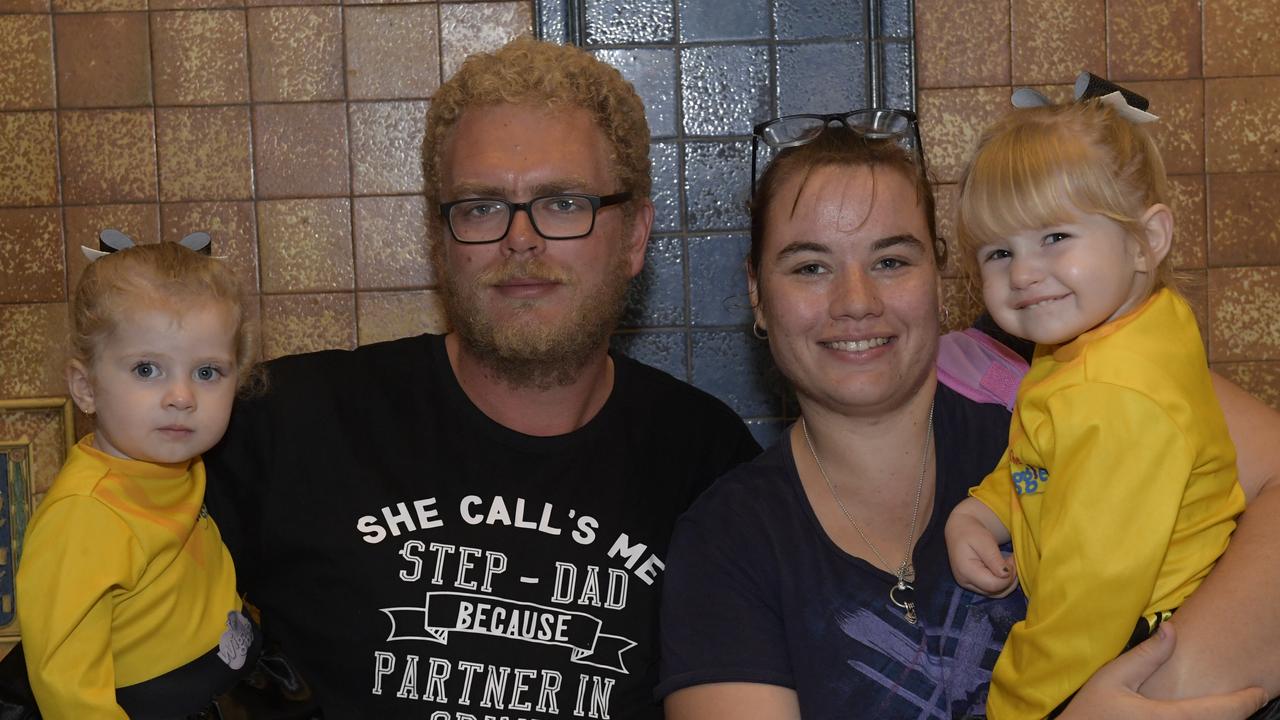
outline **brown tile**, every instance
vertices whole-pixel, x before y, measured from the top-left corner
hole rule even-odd
[[[0,12],[9,13],[51,13],[50,0],[0,0]]]
[[[52,9],[54,13],[114,12],[139,11],[146,11],[148,7],[147,0],[52,0]]]
[[[55,112],[0,112],[0,206],[52,205],[58,202],[59,193]]]
[[[66,355],[65,342],[68,335],[68,312],[66,303],[0,305],[0,398],[42,397],[67,395],[63,373]]]
[[[1280,0],[1205,0],[1204,5],[1204,72],[1207,77],[1280,74],[1280,34],[1277,30],[1277,20],[1280,16]]]
[[[6,51],[0,54],[0,110],[39,109],[52,109],[56,106],[54,88],[52,34],[49,16],[31,15],[0,15],[0,37],[5,38]]]
[[[60,211],[56,208],[39,208],[35,209],[0,209],[0,303],[62,302],[66,300],[64,250]]]
[[[352,103],[349,110],[353,194],[374,195],[423,192],[421,153],[427,103],[421,102],[398,102]]]
[[[958,181],[974,150],[978,138],[983,130],[1010,110],[1010,87],[921,90],[918,95],[918,107],[920,118],[920,128],[930,171],[935,181],[943,183]]]
[[[294,6],[340,5],[340,0],[289,0],[289,5]],[[244,0],[246,5],[250,7],[269,6],[280,4],[281,0]]]
[[[1171,79],[1198,77],[1201,73],[1201,0],[1107,0],[1110,77],[1117,80]]]
[[[160,181],[160,198],[165,201],[250,199],[252,194],[251,140],[249,110],[246,106],[200,108],[160,108],[156,112]]]
[[[133,107],[151,105],[151,53],[147,14],[139,12],[54,15],[54,28],[56,36],[57,77],[59,104],[64,108]]]
[[[249,50],[253,59],[251,77],[253,97],[256,102],[334,100],[343,98],[342,57],[342,16],[338,7],[272,7],[248,9]]]
[[[245,12],[241,10],[157,12],[151,14],[153,44],[155,59],[155,96],[157,105],[237,104],[249,102],[249,92],[247,56],[247,34]]]
[[[1280,361],[1260,361],[1262,362],[1214,363],[1212,369],[1243,388],[1255,397],[1269,405],[1276,410],[1280,410]]]
[[[329,349],[350,349],[356,346],[355,293],[342,293],[262,296],[262,338],[264,359],[271,359],[285,355]]]
[[[442,77],[450,77],[468,56],[478,52],[495,50],[516,37],[533,33],[533,24],[530,3],[522,2],[470,2],[466,3],[440,3],[440,28],[442,67]]]
[[[135,201],[155,201],[157,196],[155,139],[152,110],[79,111],[59,113],[63,187],[66,204],[105,203]]]
[[[1211,173],[1244,172],[1280,172],[1280,126],[1275,121],[1280,115],[1280,76],[1205,80],[1205,108],[1207,129],[1206,168]]]
[[[232,267],[246,292],[257,294],[258,288],[257,230],[253,202],[198,202],[194,203],[167,203],[162,205],[160,211],[163,240],[176,242],[192,232],[202,231],[210,233],[213,256],[226,258],[226,262]]]
[[[443,333],[447,328],[442,301],[436,291],[423,291],[403,292],[358,292],[357,310],[358,343],[364,345],[428,333]]]
[[[390,197],[363,197],[354,199],[355,267],[356,287],[360,289],[390,289],[421,288],[433,285],[435,281],[429,258],[424,217],[424,198],[420,195]]]
[[[261,288],[265,293],[349,290],[354,289],[353,252],[351,234],[350,201],[345,198],[335,199],[281,200],[258,202],[257,214],[260,242]]]
[[[404,6],[375,6],[350,8],[345,11],[345,30],[347,61],[347,93],[353,99],[428,98],[440,84],[438,27],[439,19],[437,5],[408,5]]]
[[[1188,270],[1179,272],[1178,283],[1178,290],[1187,301],[1193,312],[1205,351],[1207,356],[1209,349],[1209,309],[1207,272],[1203,270]]]
[[[150,9],[154,11],[161,10],[215,9],[222,8],[243,8],[246,0],[150,0]]]
[[[1016,85],[1072,82],[1082,69],[1089,69],[1099,74],[1106,75],[1106,0],[1080,0],[1070,3],[1059,0],[1011,0],[1011,45],[1012,83]]]
[[[943,317],[942,328],[943,332],[964,329],[971,326],[974,321],[983,311],[983,304],[980,283],[971,283],[965,278],[943,278],[942,304],[947,310]]]
[[[920,88],[943,88],[988,85],[1008,85],[1011,81],[1010,24],[1010,0],[919,0],[915,5],[917,62]]]
[[[1216,362],[1266,360],[1280,359],[1280,267],[1262,268],[1232,268],[1212,269],[1208,271],[1209,300],[1211,320],[1210,360]]]
[[[1150,111],[1159,116],[1160,121],[1145,125],[1160,151],[1168,173],[1176,174],[1199,173],[1204,171],[1204,85],[1201,79],[1161,82],[1132,82],[1125,85],[1150,100]]]
[[[65,208],[67,281],[69,296],[73,296],[75,288],[88,261],[81,250],[82,246],[100,250],[99,233],[104,229],[115,229],[127,235],[138,244],[151,244],[160,240],[158,206],[153,204],[114,205],[74,206]]]
[[[1229,174],[1209,175],[1209,214],[1210,218],[1209,261],[1212,266],[1280,265],[1280,174]]]
[[[939,237],[947,243],[947,253],[946,264],[940,269],[945,277],[961,277],[962,258],[958,255],[959,251],[956,245],[956,217],[959,195],[959,184],[945,184],[934,186],[935,204],[935,220]]]
[[[1204,176],[1200,175],[1183,176],[1170,176],[1169,181],[1169,204],[1174,216],[1174,241],[1172,251],[1174,268],[1206,268],[1206,194]]]
[[[298,196],[322,196],[345,195],[350,191],[346,115],[345,105],[341,103],[307,103],[279,105],[254,105],[254,158],[258,196],[266,198]]]

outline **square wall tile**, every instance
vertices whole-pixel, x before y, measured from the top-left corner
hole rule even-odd
[[[774,16],[775,36],[779,39],[801,39],[843,37],[867,38],[866,22],[867,0],[849,0],[838,2],[827,0],[777,0],[773,10]]]
[[[674,232],[681,229],[681,195],[679,163],[679,145],[673,142],[651,143],[650,153],[652,180],[651,199],[655,207],[655,214],[653,232]]]
[[[435,279],[429,256],[424,213],[425,199],[420,195],[389,197],[358,197],[353,200],[356,287],[362,290],[377,289],[416,289],[435,285]]]
[[[137,244],[148,244],[160,241],[159,208],[157,204],[125,204],[113,205],[70,206],[64,208],[67,273],[67,284],[69,297],[74,297],[74,291],[81,275],[88,262],[81,248],[100,249],[99,234],[103,229],[115,229],[129,236]]]
[[[691,321],[694,326],[734,326],[749,327],[754,320],[746,279],[745,262],[750,249],[750,235],[740,235],[693,237],[688,238],[690,303]]]
[[[250,150],[251,137],[249,111],[247,106],[226,107],[158,108],[156,115],[161,201],[220,200],[250,199],[253,195]]]
[[[725,331],[692,332],[690,336],[692,360],[691,379],[693,384],[719,398],[743,417],[776,417],[782,414],[782,383],[773,363],[767,342],[756,339],[749,329]]]
[[[1203,346],[1207,357],[1210,351],[1209,342],[1209,310],[1207,270],[1191,270],[1183,272],[1178,289],[1190,307],[1195,318]]]
[[[33,15],[0,15],[0,36],[6,39],[7,50],[0,55],[0,110],[51,109],[56,106],[54,86],[52,32],[49,16]]]
[[[1280,38],[1276,31],[1277,19],[1280,15],[1280,4],[1273,0],[1205,0],[1204,4],[1204,72],[1207,77],[1250,75],[1280,75]]]
[[[1214,363],[1212,369],[1243,388],[1255,397],[1280,411],[1280,361],[1265,361],[1259,362],[1225,363]]]
[[[919,88],[946,88],[1009,84],[1011,75],[1010,44],[1010,0],[951,0],[946,2],[921,0],[915,4],[916,45],[918,54]]]
[[[172,10],[240,8],[245,8],[245,0],[150,0],[150,7],[151,11]],[[306,4],[300,2],[297,4]]]
[[[1206,192],[1204,175],[1169,176],[1169,204],[1174,214],[1174,237],[1172,255],[1174,267],[1182,269],[1201,269],[1207,266]]]
[[[353,251],[351,233],[350,201],[345,198],[261,201],[257,207],[260,247],[261,286],[264,293],[311,292],[354,289]]]
[[[1208,270],[1208,285],[1210,316],[1210,361],[1217,362],[1280,360],[1280,267],[1234,268],[1212,269]]]
[[[1242,174],[1229,173],[1208,176],[1210,218],[1209,261],[1212,266],[1280,265],[1280,174]]]
[[[350,191],[346,109],[343,103],[306,103],[275,105],[255,105],[253,109],[254,155],[258,196],[266,198],[301,196],[324,196],[347,195]]]
[[[884,38],[903,39],[911,39],[914,35],[914,7],[917,3],[906,0],[888,0],[881,3],[880,36]]]
[[[151,86],[151,52],[147,13],[98,13],[54,16],[54,29],[56,37],[57,77],[59,104],[63,108],[126,107],[150,105],[152,101]]]
[[[1126,86],[1149,100],[1151,112],[1159,116],[1160,120],[1147,126],[1152,138],[1159,149],[1168,173],[1176,174],[1199,173],[1205,171],[1204,127],[1205,123],[1204,84],[1200,79],[1156,82],[1130,82]]]
[[[947,245],[947,254],[944,265],[939,268],[944,277],[959,277],[963,272],[963,259],[959,256],[960,251],[957,246],[956,225],[956,215],[958,211],[959,184],[934,185],[936,231],[938,235]]]
[[[0,397],[11,398],[59,396],[67,394],[63,371],[69,323],[67,303],[49,303],[45,304],[0,304]]]
[[[740,0],[736,2],[722,2],[715,0],[677,0],[681,42],[692,42],[732,40],[748,40],[768,37],[770,29],[769,8],[770,3],[766,0]]]
[[[423,290],[403,292],[362,292],[357,294],[357,312],[358,344],[365,345],[429,333],[439,334],[447,331],[448,327],[442,300],[437,292]]]
[[[211,237],[212,255],[225,258],[225,262],[231,266],[246,293],[256,295],[258,291],[258,243],[254,203],[246,201],[238,202],[195,202],[162,204],[160,212],[162,234],[165,241],[176,242],[194,232],[207,232]]]
[[[438,28],[440,16],[436,5],[387,6],[352,7],[345,11],[345,30],[348,98],[356,99],[428,98],[440,84]]]
[[[1110,77],[1117,80],[1192,78],[1201,75],[1201,4],[1199,0],[1107,0]]]
[[[52,0],[52,12],[57,13],[113,12],[136,11],[146,11],[148,7],[148,0]]]
[[[32,209],[0,209],[0,303],[66,302],[65,270],[61,215],[57,208],[36,208]]]
[[[1275,121],[1280,115],[1280,75],[1270,77],[1218,79],[1205,80],[1205,106],[1207,144],[1205,155],[1206,170],[1211,173],[1246,172],[1280,172],[1280,128]]]
[[[248,9],[249,51],[253,60],[251,70],[252,98],[258,102],[331,100],[341,99],[344,93],[342,71],[342,11],[336,7],[272,7]]]
[[[632,359],[663,371],[682,381],[688,382],[687,333],[683,331],[671,332],[638,331],[634,332],[615,333],[611,338],[610,343],[612,350]]]
[[[62,165],[62,184],[66,204],[106,203],[135,201],[154,202],[157,198],[156,144],[153,113],[151,109],[124,110],[67,111],[59,114]]]
[[[751,181],[750,172],[751,146],[748,141],[728,142],[691,142],[684,144],[685,159],[686,227],[692,231],[748,229],[750,223],[747,207]]]
[[[584,30],[586,45],[619,44],[671,43],[674,39],[674,3],[669,0],[586,0],[585,5]]]
[[[651,136],[656,137],[670,137],[676,135],[676,120],[675,59],[674,50],[667,49],[629,48],[593,51],[596,57],[618,69],[626,80],[632,83],[644,103],[645,113]]]
[[[247,58],[247,25],[245,10],[200,10],[202,11],[151,12],[151,28],[155,67],[155,97],[157,105],[239,104],[249,101],[249,82]]]
[[[359,195],[398,194],[423,192],[422,143],[425,130],[426,101],[413,102],[386,102],[350,103],[349,111],[353,193]]]
[[[872,51],[879,49],[884,70],[884,89],[885,103],[888,107],[916,110],[916,96],[915,63],[913,56],[914,46],[908,42],[884,42],[873,45]]]
[[[356,345],[356,321],[354,292],[340,293],[287,295],[263,295],[261,299],[261,319],[263,354],[264,359],[272,359],[285,355],[331,349],[353,349]]]
[[[647,327],[680,326],[686,323],[685,304],[685,252],[683,239],[676,237],[651,237],[647,245],[645,263],[640,273],[631,283],[628,289],[627,302],[621,322],[622,327]]]
[[[59,191],[57,151],[58,146],[54,112],[0,112],[0,206],[52,205],[58,203]]]
[[[1078,0],[1069,4],[1058,0],[1011,0],[1012,80],[1013,85],[1042,84],[1074,81],[1081,69],[1091,69],[1099,75],[1106,75],[1106,0]]]
[[[984,310],[980,279],[963,277],[945,278],[943,282],[941,302],[946,311],[943,315],[941,327],[942,333],[969,328]]]
[[[866,46],[865,42],[844,42],[781,46],[777,48],[777,61],[778,115],[805,113],[834,113],[869,106],[866,83],[867,67]]]
[[[1009,87],[953,89],[924,90],[919,93],[920,130],[930,172],[937,182],[957,182],[972,155],[981,132],[1011,109]]]
[[[9,13],[50,13],[51,9],[50,0],[0,0],[0,12]]]
[[[681,90],[684,133],[691,136],[750,135],[755,124],[771,117],[771,90],[768,47],[738,45],[734,46],[703,46],[685,47],[681,52]]]
[[[496,50],[518,36],[531,34],[533,27],[532,11],[529,2],[469,2],[465,3],[440,3],[440,38],[442,62],[441,69],[443,79],[453,75],[466,57],[477,52]]]

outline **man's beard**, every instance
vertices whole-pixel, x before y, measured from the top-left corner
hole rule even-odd
[[[443,274],[443,299],[448,319],[463,343],[480,362],[507,384],[516,388],[548,389],[573,383],[617,326],[625,307],[625,298],[630,278],[624,251],[619,249],[598,285],[592,288],[583,287],[583,280],[538,258],[522,261],[510,260],[477,276],[471,285],[463,286],[446,270]],[[527,278],[562,283],[565,290],[577,291],[573,304],[557,317],[547,320],[538,317],[538,300],[508,302],[506,317],[498,321],[485,309],[484,298],[495,285],[515,278]]]

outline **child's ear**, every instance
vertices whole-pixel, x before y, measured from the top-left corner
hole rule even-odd
[[[95,412],[94,393],[93,385],[88,368],[78,360],[72,360],[68,363],[65,373],[69,392],[77,407],[87,415],[91,415]]]
[[[1170,208],[1163,204],[1156,204],[1147,209],[1141,219],[1143,235],[1149,249],[1149,253],[1139,253],[1138,262],[1138,269],[1145,272],[1153,272],[1171,251],[1173,232],[1173,217]]]

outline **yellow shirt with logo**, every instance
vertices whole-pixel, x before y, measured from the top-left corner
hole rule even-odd
[[[1015,625],[993,671],[988,710],[991,718],[1043,718],[1077,690],[1100,666],[1122,652],[1140,617],[1177,608],[1205,577],[1226,546],[1245,501],[1236,477],[1235,454],[1212,384],[1193,313],[1180,295],[1161,289],[1135,311],[1058,346],[1038,346],[1030,370],[1020,386],[1007,449],[998,466],[971,494],[993,510],[1010,532],[1019,579],[1030,602],[1026,619]]]
[[[232,561],[214,522],[204,513],[205,472],[200,458],[172,466],[116,458],[93,448],[91,434],[73,447],[67,461],[29,524],[17,580],[17,609],[31,685],[45,718],[126,718],[115,698],[115,689],[142,682],[182,666],[218,646],[230,612],[241,609]]]

